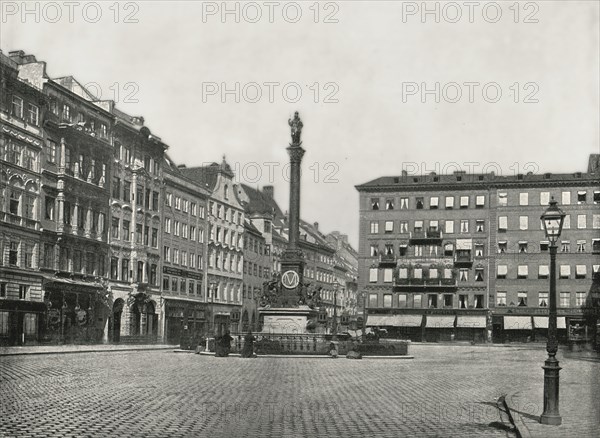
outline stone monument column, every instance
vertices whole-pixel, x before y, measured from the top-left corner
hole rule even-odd
[[[298,246],[300,233],[299,229],[300,219],[300,195],[301,173],[301,164],[305,151],[302,147],[300,138],[303,125],[297,111],[292,119],[287,122],[291,128],[291,132],[292,142],[287,149],[290,159],[290,186],[288,222],[289,227],[288,238],[288,245],[282,256],[282,276],[281,280],[282,290],[281,304],[285,307],[296,307],[302,295],[302,291],[304,267],[304,260],[302,252]]]

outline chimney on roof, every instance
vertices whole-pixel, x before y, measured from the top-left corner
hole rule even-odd
[[[319,228],[319,224],[318,222],[314,222],[313,225],[314,227],[318,232]]]
[[[588,173],[600,173],[600,154],[590,154],[588,165]]]
[[[273,199],[274,197],[274,186],[272,185],[267,185],[263,187],[263,194],[267,196],[268,198]]]
[[[177,168],[181,169],[185,169],[186,167],[186,165],[184,164],[181,164],[177,165]]]
[[[403,178],[404,176],[408,176],[408,171],[406,170],[402,170],[402,174]]]
[[[25,64],[32,63],[37,61],[34,55],[25,55],[25,52],[22,50],[17,50],[13,51],[10,51],[9,54],[10,59],[20,65]]]

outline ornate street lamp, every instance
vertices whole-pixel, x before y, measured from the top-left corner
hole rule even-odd
[[[558,349],[557,332],[556,278],[556,266],[557,242],[562,231],[564,220],[566,215],[557,205],[556,200],[552,197],[548,208],[541,217],[546,236],[550,243],[549,247],[550,257],[550,277],[548,339],[546,349],[548,353],[548,357],[543,367],[544,371],[544,406],[543,413],[540,418],[541,424],[554,425],[560,425],[562,421],[559,411],[559,372],[561,368],[556,358],[556,354]]]
[[[336,279],[333,285],[334,289],[334,302],[332,331],[334,336],[338,335],[337,334],[337,295],[339,288],[340,284]]]

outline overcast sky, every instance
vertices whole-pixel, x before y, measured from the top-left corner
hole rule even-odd
[[[588,154],[600,151],[599,124],[599,3],[595,1],[550,1],[524,2],[515,7],[512,2],[482,3],[470,10],[464,2],[448,3],[427,2],[428,8],[440,11],[422,15],[422,2],[371,2],[289,3],[227,3],[233,13],[222,16],[222,2],[147,2],[120,3],[116,8],[112,2],[80,2],[71,12],[63,2],[29,4],[30,13],[23,15],[22,2],[1,2],[0,47],[4,52],[21,49],[46,62],[51,77],[71,75],[105,99],[115,99],[119,108],[132,115],[143,115],[150,130],[170,145],[169,154],[177,162],[192,166],[220,160],[224,153],[242,181],[253,186],[275,184],[275,196],[284,211],[288,206],[288,183],[283,174],[288,158],[285,149],[290,140],[287,120],[297,109],[304,123],[303,145],[307,152],[303,161],[302,218],[310,222],[319,221],[321,230],[347,232],[355,247],[358,241],[358,194],[353,186],[383,175],[399,175],[404,167],[412,173],[449,170],[451,162],[479,172],[488,163],[497,163],[502,173],[586,171]],[[235,91],[222,96],[223,88]]]

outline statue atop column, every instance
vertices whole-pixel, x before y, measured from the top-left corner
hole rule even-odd
[[[303,124],[299,117],[299,113],[296,111],[293,119],[288,119],[288,123],[291,128],[292,145],[293,144],[297,145],[301,144],[300,139]]]

